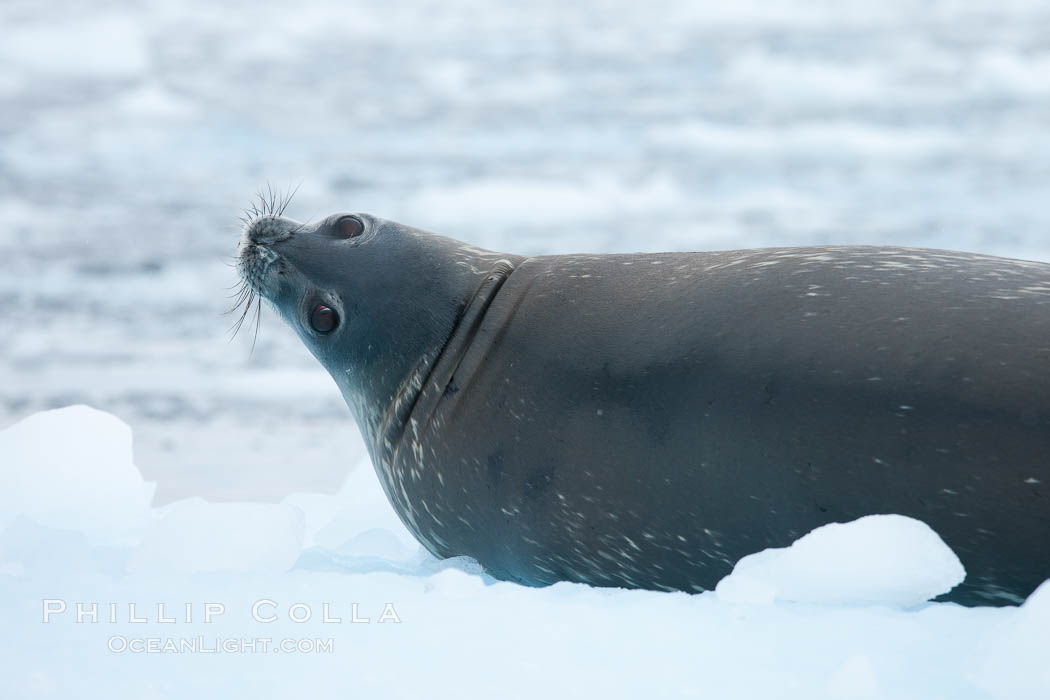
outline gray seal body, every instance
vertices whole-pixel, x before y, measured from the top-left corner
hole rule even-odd
[[[816,527],[878,513],[897,513],[926,521],[960,557],[968,576],[947,598],[968,604],[1017,604],[1050,575],[1050,265],[938,250],[873,247],[787,248],[704,253],[519,257],[495,253],[358,213],[365,233],[347,240],[334,233],[344,214],[307,227],[277,216],[250,221],[241,244],[241,268],[248,283],[270,301],[336,379],[361,428],[386,495],[403,521],[425,547],[439,557],[470,555],[498,578],[535,586],[566,580],[600,585],[688,591],[710,590],[746,554],[786,545]],[[338,309],[341,324],[329,335],[312,331],[306,316],[319,299]]]

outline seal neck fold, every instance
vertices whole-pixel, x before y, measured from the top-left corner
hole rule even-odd
[[[448,339],[440,350],[424,356],[405,380],[391,402],[377,429],[373,453],[377,466],[390,467],[408,431],[414,440],[422,435],[439,401],[475,336],[494,298],[515,268],[515,262],[501,258],[481,281],[460,315]]]

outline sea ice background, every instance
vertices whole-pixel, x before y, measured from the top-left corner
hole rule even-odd
[[[64,492],[22,473],[33,461],[22,452],[0,452],[3,498],[0,556],[3,697],[183,697],[276,692],[455,696],[502,695],[821,697],[1043,697],[1050,695],[1036,630],[1046,629],[1050,596],[1036,596],[1021,610],[966,610],[936,604],[920,611],[791,603],[590,590],[572,585],[536,592],[485,581],[464,562],[448,567],[416,555],[382,497],[348,412],[331,382],[289,330],[267,312],[253,354],[249,332],[228,343],[227,298],[238,211],[259,186],[300,187],[288,213],[306,219],[339,210],[366,210],[499,250],[527,253],[687,250],[826,243],[881,243],[952,248],[1050,261],[1050,5],[1037,0],[982,2],[472,2],[78,2],[5,0],[0,15],[0,429],[40,411],[83,402],[121,417],[134,433],[134,464],[155,487],[151,512],[134,488],[111,493],[108,464],[132,462],[111,439],[89,453],[93,432],[63,412],[46,418],[40,444],[68,446]],[[342,626],[336,655],[188,657],[108,654],[106,626],[41,624],[40,599],[176,601],[218,598],[243,608],[259,597],[296,598],[400,604],[401,626]],[[230,550],[221,536],[234,521],[251,525]],[[305,549],[293,573],[273,573]],[[243,502],[236,512],[211,507],[225,501]],[[150,529],[163,515],[171,528]]]

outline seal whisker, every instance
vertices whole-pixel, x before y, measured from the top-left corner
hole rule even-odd
[[[229,296],[228,298],[236,298],[236,300],[230,309],[223,313],[225,315],[233,313],[238,310],[240,306],[248,300],[252,292],[251,288],[247,285],[243,285],[239,291]]]
[[[243,282],[238,285],[233,285],[225,289],[229,290],[237,287],[237,291],[227,295],[227,298],[235,298],[242,299],[246,296],[248,291],[247,287]],[[239,301],[236,305],[235,306],[239,305]]]
[[[251,347],[249,351],[249,357],[254,353],[254,349],[257,343],[261,322],[261,305],[262,303],[261,296],[257,295],[255,303],[255,327]]]
[[[256,299],[256,294],[254,290],[249,290],[247,301],[244,305],[244,309],[236,322],[231,329],[231,341],[239,332],[253,306],[253,303]],[[238,306],[230,310],[232,311],[236,310],[240,305],[239,303]]]
[[[282,202],[277,213],[282,216],[294,197],[298,190],[301,186],[303,181],[301,179],[298,184],[287,193]]]
[[[231,285],[224,287],[225,290],[242,289],[247,285],[246,281],[240,278],[238,281]],[[223,264],[236,269],[240,268],[239,262],[237,263],[225,262],[225,260]]]
[[[235,218],[243,224],[237,228],[250,227],[257,218],[268,216],[282,216],[301,186],[301,182],[283,192],[279,189],[275,189],[271,183],[267,182],[264,189],[260,188],[251,199],[240,216]]]

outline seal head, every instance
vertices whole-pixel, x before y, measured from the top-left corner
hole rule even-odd
[[[508,257],[364,213],[337,213],[314,223],[300,223],[278,214],[263,214],[247,221],[238,248],[237,263],[240,274],[253,291],[269,302],[332,376],[356,419],[375,460],[375,447],[385,422],[403,420],[405,404],[411,404],[429,369],[450,336],[460,315],[490,271]]]

